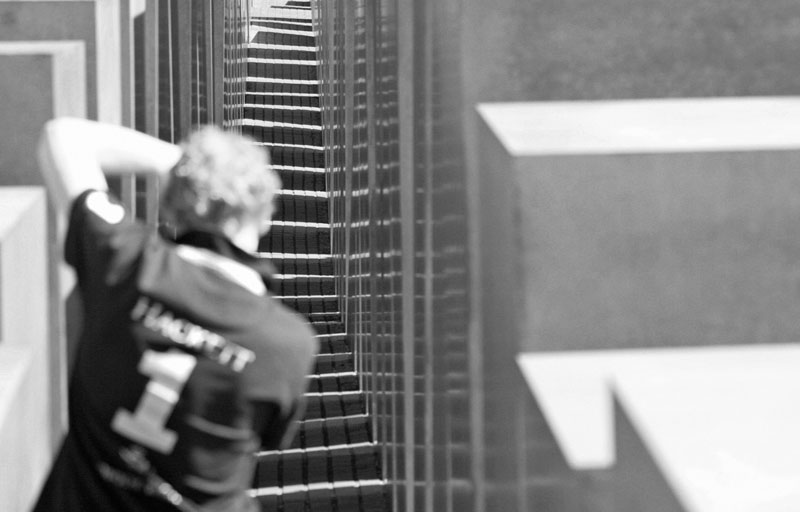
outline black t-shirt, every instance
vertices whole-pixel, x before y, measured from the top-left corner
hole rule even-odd
[[[177,510],[168,500],[202,505],[202,510],[246,511],[258,509],[244,491],[251,485],[255,449],[281,447],[293,434],[292,424],[304,408],[302,398],[317,346],[307,321],[270,296],[257,261],[220,236],[200,232],[190,233],[175,243],[165,240],[140,223],[132,221],[123,207],[105,192],[87,191],[73,205],[65,248],[66,261],[76,270],[85,318],[70,387],[70,429],[35,511],[142,511]]]

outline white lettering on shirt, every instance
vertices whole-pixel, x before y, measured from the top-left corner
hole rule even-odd
[[[254,352],[229,341],[220,335],[186,320],[175,316],[160,303],[142,295],[131,311],[131,319],[140,322],[144,327],[161,335],[177,344],[202,353],[237,372],[242,372],[247,365],[255,360]]]

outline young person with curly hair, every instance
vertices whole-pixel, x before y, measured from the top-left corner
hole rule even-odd
[[[53,203],[66,230],[63,242],[65,261],[75,269],[84,310],[84,322],[70,383],[69,430],[34,511],[38,512],[147,511],[218,511],[241,512],[258,510],[258,503],[246,493],[252,482],[256,450],[285,447],[292,439],[297,420],[304,410],[303,394],[317,348],[309,323],[272,297],[265,284],[268,266],[253,254],[269,227],[280,182],[270,165],[267,153],[246,138],[211,127],[200,128],[178,147],[127,128],[63,117],[46,123],[39,147],[40,165]],[[106,176],[124,173],[157,176],[160,181],[160,213],[176,236],[174,240],[163,238],[155,230],[135,220],[108,190]]]

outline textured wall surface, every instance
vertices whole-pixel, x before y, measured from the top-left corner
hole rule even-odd
[[[800,7],[792,0],[757,2],[750,0],[604,0],[599,2],[590,0],[499,0],[495,2],[463,2],[465,22],[464,42],[468,49],[467,76],[477,77],[480,100],[540,100],[793,94],[800,90],[800,64],[794,56],[800,37]]]
[[[607,347],[783,342],[800,338],[800,284],[797,280],[797,256],[800,252],[800,173],[800,152],[779,152],[619,155],[528,159],[518,176],[523,300],[524,348],[556,350]]]

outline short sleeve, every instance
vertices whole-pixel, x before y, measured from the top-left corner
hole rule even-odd
[[[124,240],[134,238],[138,240],[135,244],[140,247],[143,227],[136,224],[131,218],[125,207],[107,191],[88,190],[76,198],[72,206],[64,249],[64,256],[67,263],[75,269],[81,282],[90,272],[94,275],[106,275],[111,263],[125,245]]]

